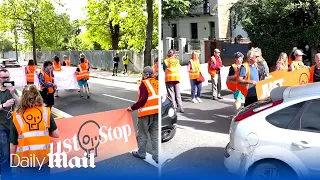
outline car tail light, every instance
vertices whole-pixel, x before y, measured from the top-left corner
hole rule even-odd
[[[238,115],[234,120],[236,121],[240,121],[246,118],[263,111],[278,105],[282,103],[284,101],[282,100],[278,100],[280,101],[271,102],[267,104],[264,104],[260,106],[256,107],[252,106],[250,110]]]

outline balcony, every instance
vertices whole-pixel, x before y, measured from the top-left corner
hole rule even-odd
[[[187,16],[192,17],[199,17],[205,15],[213,16],[217,14],[216,13],[211,5],[208,3],[209,4],[204,4],[200,6],[195,8],[188,13],[187,12]]]

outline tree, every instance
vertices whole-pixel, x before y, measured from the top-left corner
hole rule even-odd
[[[162,20],[164,21],[168,21],[173,20],[182,16],[184,16],[186,15],[192,10],[204,2],[201,0],[162,0]]]
[[[153,27],[153,0],[146,0],[147,6],[147,14],[148,18],[146,32],[145,46],[144,55],[144,66],[150,66],[151,64],[151,60],[152,42]]]
[[[233,27],[234,29],[239,22],[248,34],[248,35],[253,44],[262,48],[263,54],[269,65],[274,64],[281,52],[290,52],[292,48],[298,46],[302,42],[312,46],[318,45],[320,42],[320,29],[319,2],[312,0],[296,1],[298,0],[240,0],[231,6],[230,10]]]

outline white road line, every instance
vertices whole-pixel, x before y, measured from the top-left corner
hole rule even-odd
[[[126,99],[119,97],[114,96],[106,94],[102,94],[105,96],[114,98],[126,101],[135,103],[137,101],[131,101],[133,100]]]
[[[73,116],[62,111],[54,107],[52,107],[52,111],[55,112],[55,113],[60,115],[64,117],[62,118],[69,118],[73,117]]]

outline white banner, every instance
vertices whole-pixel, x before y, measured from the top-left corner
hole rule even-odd
[[[76,79],[75,70],[74,71],[68,70],[70,71],[66,70],[68,71],[59,71],[61,72],[54,71],[54,82],[57,86],[57,90],[63,90],[74,89],[78,89],[78,84]],[[39,88],[40,88],[38,76],[39,75],[35,74],[35,79],[34,84]],[[38,69],[37,72],[38,74],[40,71],[40,69]]]
[[[70,71],[75,72],[77,68],[78,67],[74,67],[62,66],[61,69],[62,72],[68,71],[69,73]]]
[[[15,83],[15,87],[23,87],[27,84],[26,79],[25,71],[25,67],[20,67],[22,68],[7,68],[8,72],[9,70],[10,76],[10,81],[14,81]]]

